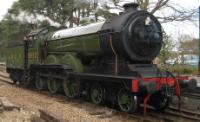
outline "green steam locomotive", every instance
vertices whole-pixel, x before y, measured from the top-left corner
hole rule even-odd
[[[102,104],[108,101],[109,102],[117,103],[120,109],[125,112],[131,113],[136,111],[142,103],[146,109],[147,104],[152,106],[158,110],[162,110],[168,106],[170,97],[175,95],[180,96],[179,81],[185,81],[185,78],[177,78],[167,71],[162,71],[155,66],[152,62],[155,57],[159,54],[163,42],[162,29],[160,24],[156,18],[148,12],[139,10],[137,9],[138,5],[136,4],[124,4],[125,11],[109,20],[102,22],[95,23],[84,26],[54,31],[50,31],[51,29],[46,28],[33,31],[24,37],[23,42],[13,43],[8,46],[4,53],[7,65],[7,71],[14,82],[18,82],[27,86],[34,86],[39,90],[43,90],[48,89],[51,93],[64,92],[68,98],[72,98],[84,95],[95,104]]]

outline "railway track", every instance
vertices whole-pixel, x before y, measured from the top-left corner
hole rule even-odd
[[[182,96],[195,99],[200,100],[200,89],[198,86],[197,88],[191,91],[184,91],[182,92]]]
[[[98,116],[98,118],[109,118],[113,116],[122,116],[127,118],[131,120],[143,122],[157,122],[155,121],[161,122],[159,121],[174,122],[190,121],[199,122],[200,120],[200,113],[184,110],[179,111],[177,108],[171,107],[170,107],[163,112],[156,112],[153,110],[149,110],[149,112],[147,116],[143,116],[143,114],[142,113],[134,114],[129,114],[119,111],[118,110],[114,108],[114,109],[109,108],[105,109],[105,108],[96,109],[96,106],[90,110],[92,111],[88,113],[93,116]],[[49,96],[57,98],[62,102],[62,101],[66,101],[67,98],[63,95],[53,95],[50,93],[46,91],[38,91],[34,89],[31,89],[32,91]],[[10,84],[13,82],[9,79],[9,75],[5,73],[0,72],[0,80],[8,83]],[[76,104],[80,104],[82,103],[81,99],[77,99],[73,100],[69,100],[72,101]],[[20,87],[23,89],[26,89],[22,87]],[[196,99],[196,94],[194,95]],[[200,99],[200,96],[197,98]],[[15,86],[18,87],[20,86]]]
[[[106,111],[97,113],[93,113],[91,114],[96,115],[102,117],[107,117],[111,116],[115,115],[120,115],[126,117],[135,118],[139,121],[146,122],[178,122],[199,122],[200,120],[200,113],[196,112],[194,112],[186,110],[183,109],[179,110],[177,108],[170,106],[169,108],[162,112],[157,112],[154,110],[150,109],[148,114],[145,117],[142,113],[134,114],[128,114],[117,110],[113,110],[113,111],[112,115],[111,115],[107,112]],[[152,118],[157,118],[153,120],[152,119]]]
[[[195,112],[182,109],[180,110],[176,109],[178,108],[172,107],[171,106],[163,112],[158,112],[160,113],[153,111],[152,110],[149,114],[149,115],[160,119],[167,122],[199,122],[200,120],[200,114],[199,112]]]
[[[166,110],[165,113],[166,113],[178,116],[184,118],[195,121],[199,121],[198,122],[200,121],[200,113],[198,112],[189,111],[184,109],[178,110],[177,108],[173,107],[168,107],[170,108]]]
[[[195,99],[200,100],[200,93],[192,92],[186,92],[182,94],[182,96]]]

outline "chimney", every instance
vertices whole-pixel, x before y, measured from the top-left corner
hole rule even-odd
[[[125,10],[126,11],[133,10],[134,11],[138,10],[139,5],[136,3],[128,3],[124,5],[123,6]]]

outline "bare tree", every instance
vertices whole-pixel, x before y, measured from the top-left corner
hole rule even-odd
[[[186,20],[193,21],[194,17],[197,12],[197,9],[187,9],[182,6],[178,5],[174,3],[173,4],[173,0],[126,0],[126,2],[133,2],[138,3],[141,9],[147,11],[148,11],[153,14],[163,23],[165,23],[175,21],[184,21]],[[112,8],[119,9],[119,7],[118,7],[121,2],[124,2],[124,0],[109,0],[117,7],[110,7]],[[162,10],[167,10],[171,12],[169,13],[161,13]]]
[[[22,0],[18,0],[12,7],[8,12],[11,16],[12,15],[18,16],[21,12],[25,12],[29,15],[34,15],[36,16],[41,15],[48,18],[54,22],[58,23],[63,26],[66,26],[73,27],[73,25],[78,25],[81,23],[81,19],[85,17],[91,18],[94,17],[93,19],[97,21],[99,21],[100,16],[102,18],[108,19],[115,15],[117,15],[110,12],[111,9],[117,9],[123,11],[123,7],[121,5],[122,2],[137,2],[139,5],[141,9],[145,10],[150,12],[160,19],[161,22],[163,23],[175,21],[180,21],[191,20],[192,22],[193,17],[197,11],[193,10],[189,10],[177,5],[173,3],[173,0],[28,0],[30,1]],[[169,13],[162,13],[162,10],[167,10],[166,9],[174,12]]]

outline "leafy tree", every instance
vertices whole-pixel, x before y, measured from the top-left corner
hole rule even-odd
[[[82,25],[86,25],[94,22],[94,20],[90,18],[85,18],[81,20],[80,23]]]
[[[91,2],[87,0],[27,0],[20,0],[16,2],[15,2],[11,9],[9,9],[9,14],[17,16],[23,11],[27,12],[31,15],[33,15],[37,18],[38,15],[41,15],[50,19],[55,22],[59,23],[62,27],[63,26],[69,25],[69,27],[73,27],[73,24],[79,25],[80,23],[80,18],[83,17],[89,17],[91,13],[93,10],[93,4],[89,3]]]
[[[199,45],[198,47],[199,43],[199,39],[196,39],[191,37],[187,35],[181,35],[183,36],[179,37],[180,44],[179,47],[179,51],[180,51],[184,54],[191,54],[198,55],[199,53]]]
[[[172,42],[173,42],[171,37],[167,35],[166,36],[165,34],[163,43],[159,56],[159,58],[163,64],[166,64],[166,61],[170,59],[172,55],[172,50],[174,46]]]
[[[11,19],[13,18],[7,17],[7,18],[1,21],[0,24],[0,47],[3,48],[6,46],[7,46],[8,43],[12,42],[16,42],[16,43],[20,41],[22,41],[23,37],[27,34],[32,30],[39,28],[43,28],[51,25],[50,24],[48,21],[42,21],[38,23],[32,24],[33,23],[24,22],[16,20]]]
[[[21,11],[25,11],[29,13],[30,14],[34,15],[35,17],[39,14],[40,15],[44,15],[42,16],[47,17],[55,22],[57,22],[63,25],[67,22],[65,21],[71,19],[70,17],[71,13],[72,12],[74,8],[73,7],[73,1],[71,0],[27,0],[20,0],[16,2],[15,2],[11,9],[8,10],[9,14],[13,14],[17,16],[19,15]]]
[[[6,43],[17,41],[21,41],[23,39],[24,35],[28,33],[31,30],[32,26],[31,24],[25,23],[21,23],[18,21],[17,21],[10,19],[6,19],[8,20],[4,20],[0,22],[0,29],[1,31],[0,36],[0,40],[3,47],[4,47],[8,44]]]

